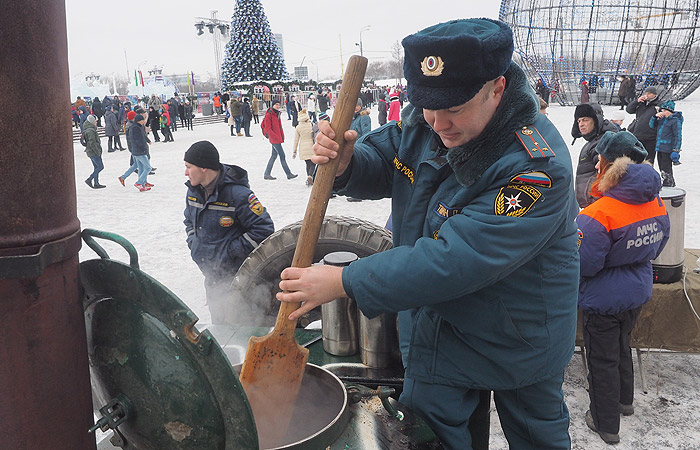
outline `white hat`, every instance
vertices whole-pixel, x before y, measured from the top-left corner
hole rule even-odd
[[[624,121],[626,118],[625,112],[618,110],[612,113],[610,117],[610,120],[619,120]]]

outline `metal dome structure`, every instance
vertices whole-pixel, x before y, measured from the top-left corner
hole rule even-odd
[[[534,85],[541,79],[552,96],[548,101],[562,104],[576,104],[580,102],[582,80],[587,82],[591,102],[606,104],[619,104],[618,92],[621,75],[630,76],[635,82],[638,95],[646,86],[657,86],[660,98],[678,100],[685,98],[700,85],[700,30],[698,26],[700,0],[502,0],[499,18],[512,27],[515,46],[514,60],[521,65]]]

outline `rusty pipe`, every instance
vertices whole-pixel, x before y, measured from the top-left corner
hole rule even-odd
[[[0,336],[0,447],[11,450],[31,450],[48,448],[95,449],[94,436],[87,433],[93,421],[85,328],[78,275],[78,252],[80,247],[71,128],[65,4],[63,0],[8,0],[3,2],[0,18],[0,62],[0,165],[3,175],[0,191],[0,314],[4,328]]]

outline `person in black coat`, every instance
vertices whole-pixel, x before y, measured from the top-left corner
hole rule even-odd
[[[101,127],[102,126],[101,121],[102,116],[103,116],[105,111],[101,101],[100,101],[99,97],[95,97],[95,98],[92,102],[92,111],[93,115],[95,115],[97,119],[97,127]]]
[[[296,95],[291,95],[288,105],[289,112],[291,116],[293,128],[298,125],[298,115],[301,110],[301,105],[298,101]]]
[[[155,110],[153,106],[150,106],[148,113],[148,124],[150,128],[153,133],[155,142],[160,142],[160,138],[158,132],[160,128],[160,116],[159,112]]]
[[[630,125],[628,128],[643,145],[648,153],[647,160],[653,165],[655,160],[656,150],[657,130],[649,127],[650,119],[656,115],[658,102],[658,90],[653,86],[649,86],[637,100],[629,103],[626,108],[627,113],[636,115],[634,126]]]
[[[386,102],[382,97],[378,101],[378,121],[380,126],[386,124],[387,120],[388,106]]]
[[[320,111],[325,113],[329,108],[329,104],[330,102],[328,97],[326,93],[324,92],[318,96],[317,99],[318,106]]]
[[[246,137],[253,137],[250,133],[250,127],[251,121],[253,117],[252,111],[249,100],[246,96],[242,105],[241,106],[241,111],[243,119],[243,126]]]

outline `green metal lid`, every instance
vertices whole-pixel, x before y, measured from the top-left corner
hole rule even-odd
[[[116,430],[111,443],[121,447],[144,449],[202,450],[223,449],[258,449],[258,442],[255,425],[249,403],[241,385],[221,347],[207,330],[199,334],[194,326],[198,319],[191,310],[168,289],[140,270],[134,252],[131,266],[109,259],[88,260],[80,264],[80,275],[84,291],[84,305],[94,402],[106,416],[95,427]]]

